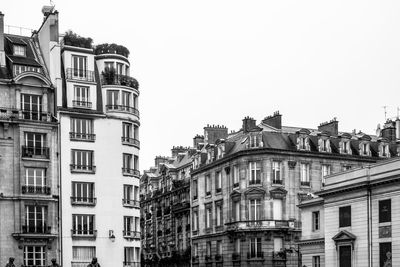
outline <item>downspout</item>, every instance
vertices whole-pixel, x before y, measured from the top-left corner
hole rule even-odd
[[[58,161],[57,159],[58,167],[58,180],[59,192],[58,207],[59,215],[58,213],[59,234],[60,257],[60,261],[59,261],[61,266],[64,266],[63,261],[63,246],[62,219],[63,215],[62,210],[62,199],[63,201],[62,194],[62,186],[61,173],[62,175],[61,166],[62,168],[61,161],[62,157],[61,148],[61,117],[59,112],[58,115],[58,119],[59,117],[58,124],[58,135],[57,133],[58,138],[57,143],[58,143],[57,148],[58,146]]]
[[[371,217],[372,211],[371,191],[370,182],[370,166],[367,166],[367,183],[368,181],[367,188],[367,224],[368,252],[368,267],[369,267],[373,266],[372,255],[372,215]]]

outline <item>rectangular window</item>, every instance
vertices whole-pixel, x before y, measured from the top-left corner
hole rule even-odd
[[[39,168],[26,168],[26,171],[25,184],[28,186],[36,188],[38,187],[42,187],[46,186],[46,182],[45,169]]]
[[[136,155],[134,155],[133,158],[133,169],[137,171],[139,170],[139,157]]]
[[[45,266],[46,264],[46,260],[45,246],[24,246],[24,252],[23,250],[24,255],[23,258],[24,266]]]
[[[218,256],[222,256],[222,240],[218,240],[216,245],[218,246],[216,246],[217,250],[217,254]]]
[[[85,265],[90,263],[93,257],[96,257],[96,247],[92,246],[73,246],[72,249],[72,267],[83,267],[81,263],[85,263]]]
[[[339,207],[339,227],[346,227],[351,226],[351,206],[347,206],[343,207]]]
[[[273,199],[273,219],[276,220],[282,220],[282,199]]]
[[[95,170],[95,166],[93,164],[93,151],[81,150],[72,150],[72,161],[71,166],[72,170],[77,171],[89,171],[91,172]]]
[[[107,108],[111,110],[118,110],[119,108],[119,91],[115,90],[108,90],[107,93]]]
[[[123,156],[123,172],[126,173],[131,173],[133,171],[132,160],[132,154],[130,154],[124,153]]]
[[[250,238],[250,257],[253,258],[261,258],[262,256],[261,242],[261,238]]]
[[[215,173],[216,183],[216,189],[215,187],[216,193],[220,193],[222,190],[222,175],[221,171],[219,171]]]
[[[93,120],[91,119],[75,118],[71,118],[71,128],[70,137],[71,139],[88,140],[94,140],[93,127]]]
[[[253,148],[259,147],[260,142],[260,138],[261,139],[259,135],[251,135],[250,138],[250,147]]]
[[[330,175],[331,171],[331,166],[329,165],[323,164],[322,167],[322,184],[324,187],[325,183],[325,176]]]
[[[206,207],[205,212],[206,210],[206,217],[205,215],[206,219],[205,217],[206,221],[205,219],[206,223],[205,221],[206,228],[211,228],[212,226],[212,209],[209,205],[209,207]]]
[[[104,63],[105,65],[105,69],[112,70],[110,69],[114,69],[114,62],[106,62]]]
[[[349,154],[350,150],[350,141],[343,141],[342,144],[342,152],[345,154]]]
[[[73,235],[86,236],[91,236],[95,235],[94,222],[94,215],[83,215],[73,214],[72,217],[72,224],[73,226],[72,231]]]
[[[319,231],[320,227],[320,213],[319,211],[316,211],[312,212],[312,230],[315,231]]]
[[[130,203],[131,199],[132,201],[132,196],[133,186],[131,185],[125,185],[123,186],[124,192],[123,191],[124,197],[124,203]]]
[[[240,221],[240,201],[237,201],[233,202],[233,215],[234,215],[233,217],[235,221]]]
[[[37,95],[21,94],[21,108],[23,115],[23,119],[32,120],[41,120],[42,118],[42,100],[41,96]]]
[[[392,266],[392,246],[391,242],[386,242],[384,243],[379,243],[379,253],[380,265],[378,266],[383,267]]]
[[[129,266],[135,266],[135,261],[136,263],[134,252],[134,247],[124,247],[124,266],[128,267]]]
[[[45,147],[46,143],[45,141],[46,139],[46,135],[44,134],[30,132],[26,132],[24,133],[25,139],[25,145],[23,151],[23,156],[47,156],[47,148]]]
[[[74,85],[74,95],[73,106],[76,107],[80,107],[91,108],[91,105],[89,93],[89,87],[79,86]]]
[[[236,187],[239,187],[239,177],[238,168],[237,166],[233,166],[232,169],[231,173],[232,177],[233,185],[234,189]]]
[[[283,248],[283,238],[279,237],[275,237],[274,240],[274,252],[278,252],[282,250]]]
[[[124,72],[124,64],[116,62],[118,63],[116,63],[117,67],[117,73],[118,75],[122,75],[126,74]]]
[[[134,221],[132,216],[124,216],[124,236],[131,236],[133,234],[134,228],[135,227],[133,223]]]
[[[193,198],[195,201],[198,197],[198,185],[197,180],[193,180],[192,182]]]
[[[208,241],[206,243],[206,256],[211,256],[211,243],[212,242]]]
[[[238,239],[235,239],[235,245],[234,250],[235,248],[235,253],[240,254],[241,248],[241,242],[240,238],[236,238]]]
[[[250,199],[249,202],[249,214],[250,212],[249,220],[252,221],[261,220],[261,200],[259,199]]]
[[[301,185],[304,186],[310,186],[309,168],[309,164],[307,163],[301,163],[300,165],[301,177],[300,175]]]
[[[259,162],[250,162],[249,165],[250,175],[250,179],[249,184],[260,184],[261,182],[261,163]]]
[[[25,221],[24,232],[31,233],[46,233],[46,227],[47,207],[44,206],[28,205],[26,206],[25,207]]]
[[[83,56],[72,56],[73,77],[73,78],[80,79],[86,79],[87,77],[87,58]]]
[[[197,231],[198,229],[198,212],[197,210],[193,210],[193,225],[192,227],[193,231]]]
[[[281,162],[277,161],[273,161],[272,168],[272,173],[273,183],[276,184],[282,184],[281,171]]]
[[[26,54],[26,47],[21,45],[14,45],[16,44],[13,45],[14,51],[13,55],[20,56],[25,56]]]
[[[216,226],[222,226],[223,222],[223,212],[222,203],[218,203],[215,208],[216,212]]]
[[[198,257],[199,253],[198,248],[198,243],[195,243],[194,245],[193,243],[194,251],[193,253],[195,257]]]
[[[205,181],[206,187],[205,185],[206,192],[206,196],[212,195],[211,194],[211,177],[210,175],[206,175],[205,177]]]
[[[131,123],[127,123],[123,122],[122,125],[122,141],[124,142],[131,143],[133,138],[132,124]]]
[[[391,199],[385,199],[387,200],[383,200],[379,201],[379,223],[390,222],[391,222]]]
[[[313,256],[312,259],[312,267],[320,267],[320,256]]]
[[[129,111],[131,110],[129,109],[133,107],[132,106],[131,93],[129,92],[122,91],[122,110]]]
[[[339,246],[339,267],[351,267],[352,265],[352,255],[351,250],[352,252],[351,246],[347,245],[345,246]]]
[[[95,200],[94,199],[94,183],[78,182],[72,182],[72,201],[76,203],[80,203],[85,204],[85,203],[89,204],[93,204]]]

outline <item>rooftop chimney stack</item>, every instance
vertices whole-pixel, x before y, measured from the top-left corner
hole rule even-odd
[[[222,125],[206,125],[208,126],[204,127],[204,142],[211,144],[215,144],[215,142],[219,139],[226,139],[228,135],[228,128]]]
[[[188,147],[178,146],[173,146],[173,148],[171,150],[172,157],[176,157],[180,154],[185,152],[189,150],[189,148]]]
[[[193,139],[193,148],[197,149],[198,148],[200,143],[204,143],[204,136],[198,135],[196,135]]]
[[[336,117],[331,120],[332,121],[321,123],[318,127],[318,131],[323,132],[321,131],[325,131],[327,132],[332,136],[338,136],[338,122],[336,118]]]
[[[265,117],[262,121],[262,123],[263,123],[270,126],[280,130],[281,128],[282,130],[282,115],[278,112],[280,111],[275,111],[273,115]]]
[[[393,142],[396,141],[396,128],[393,126],[391,125],[386,127],[381,130],[381,137],[388,139],[389,142]]]
[[[6,64],[5,59],[4,42],[4,15],[0,10],[0,67],[5,66]]]
[[[243,127],[242,125],[243,133],[246,133],[255,128],[256,128],[256,121],[255,119],[248,116],[246,117],[242,120],[243,122]]]

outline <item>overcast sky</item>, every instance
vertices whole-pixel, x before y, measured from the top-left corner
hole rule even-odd
[[[248,115],[260,120],[278,110],[283,114],[283,125],[315,128],[322,122],[338,117],[340,131],[360,130],[374,135],[377,124],[384,121],[383,106],[388,106],[388,117],[396,116],[396,109],[400,104],[400,1],[320,1],[248,1],[218,0],[188,1],[162,0],[158,1],[114,0],[110,1],[80,0],[53,0],[59,15],[60,33],[70,29],[83,36],[93,38],[95,44],[116,42],[130,49],[131,75],[138,79],[140,84],[139,108],[141,113],[140,142],[140,170],[147,169],[152,166],[155,155],[170,155],[170,148],[175,145],[190,146],[195,134],[202,134],[205,124],[224,124],[231,130],[240,129],[243,118]],[[5,15],[5,24],[37,29],[42,21],[41,6],[50,4],[48,0],[2,1],[0,9]]]

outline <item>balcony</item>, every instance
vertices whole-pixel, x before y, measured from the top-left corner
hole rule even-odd
[[[81,262],[79,261],[72,261],[71,263],[71,267],[87,267],[90,263],[90,261]]]
[[[126,261],[124,262],[123,263],[123,267],[139,267],[141,266],[140,264],[142,263],[138,262],[132,262]]]
[[[54,116],[50,113],[38,111],[25,110],[21,110],[10,108],[0,107],[0,119],[5,119],[10,120],[8,119],[17,120],[29,120],[33,121],[50,122],[56,122],[56,120]]]
[[[88,229],[86,230],[82,230],[72,229],[71,231],[71,235],[72,237],[81,238],[96,238],[97,234],[97,230]]]
[[[106,111],[111,112],[120,112],[129,113],[137,116],[138,118],[139,116],[139,110],[134,107],[122,105],[106,105]]]
[[[48,186],[39,186],[27,185],[23,185],[21,189],[23,195],[24,194],[37,194],[50,195],[51,188]]]
[[[135,146],[135,147],[140,148],[140,141],[138,139],[129,137],[121,137],[122,144],[124,145],[128,145]]]
[[[133,176],[138,177],[140,176],[140,172],[139,171],[135,169],[127,168],[123,167],[122,170],[122,174],[125,176]]]
[[[80,108],[91,109],[92,107],[92,102],[86,101],[77,100],[73,100],[72,103],[74,108]]]
[[[124,207],[135,208],[140,208],[140,202],[138,200],[126,199],[122,199],[122,203]]]
[[[310,181],[301,181],[301,186],[310,187]]]
[[[95,80],[95,76],[94,71],[90,71],[85,69],[67,68],[66,74],[66,78],[70,80],[81,81],[90,82],[94,82]]]
[[[85,173],[94,174],[96,171],[96,166],[92,165],[84,165],[74,164],[70,164],[71,173]]]
[[[128,230],[124,230],[123,233],[123,237],[127,239],[140,239],[140,232],[138,231]]]
[[[274,184],[281,185],[283,184],[283,180],[279,179],[273,179],[272,183]]]
[[[261,180],[259,179],[255,179],[257,180],[251,180],[249,181],[249,185],[257,185],[261,184]]]
[[[96,135],[91,133],[81,133],[71,132],[69,133],[70,137],[70,140],[73,141],[83,141],[94,142],[95,140]]]
[[[247,255],[247,259],[256,260],[264,260],[264,253],[262,251],[258,251],[253,253],[252,252],[248,252]]]
[[[25,234],[50,234],[51,232],[51,226],[41,225],[43,226],[31,226],[23,225],[22,228],[22,233]]]
[[[21,231],[16,233],[13,233],[12,236],[17,240],[37,239],[50,241],[56,238],[58,234],[51,234],[51,226],[46,226],[45,224],[43,225],[38,225],[34,226],[28,225],[23,225]],[[39,223],[38,220],[37,223]]]
[[[125,75],[116,74],[111,72],[106,72],[102,75],[101,84],[104,85],[119,85],[133,88],[137,90],[138,90],[139,86],[138,82],[135,78]]]
[[[230,222],[225,224],[227,227],[227,231],[255,231],[273,229],[294,229],[299,227],[299,222],[295,221],[279,220],[254,220],[252,221],[244,221]]]
[[[93,197],[71,197],[71,205],[89,206],[94,206],[96,205],[97,199]]]
[[[22,157],[27,158],[28,158],[49,159],[49,148],[47,147],[38,147],[22,146]]]

